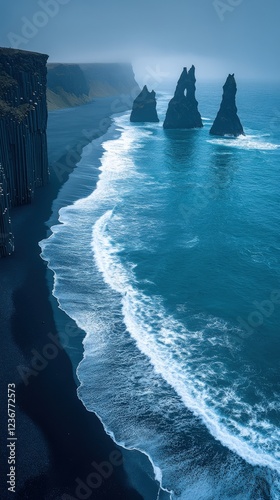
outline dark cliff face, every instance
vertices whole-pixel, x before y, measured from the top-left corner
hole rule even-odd
[[[198,103],[195,97],[196,86],[195,69],[193,65],[189,71],[185,67],[178,81],[174,96],[170,101],[163,127],[169,129],[186,129],[199,128],[203,127],[201,116],[198,110]]]
[[[9,255],[13,252],[14,248],[14,240],[12,230],[10,215],[10,204],[9,195],[7,187],[7,183],[5,175],[4,170],[0,163],[0,257],[4,256]]]
[[[156,100],[156,93],[153,91],[149,92],[146,84],[143,89],[139,95],[138,95],[133,104],[133,107],[130,119],[131,122],[160,122],[157,114],[156,105],[157,105]]]
[[[6,203],[11,206],[15,206],[30,203],[33,197],[35,188],[47,184],[49,175],[48,168],[46,130],[47,124],[46,85],[46,69],[47,55],[12,49],[0,49],[0,161],[3,171],[1,187],[6,193]],[[8,217],[8,210],[5,214],[1,211],[2,223],[7,224],[2,220]],[[2,254],[6,251],[2,247]]]
[[[236,99],[237,87],[235,79],[233,74],[229,75],[223,88],[223,95],[221,104],[220,109],[210,131],[210,135],[216,135],[220,136],[229,135],[234,136],[245,135],[242,125],[239,118],[237,114]]]

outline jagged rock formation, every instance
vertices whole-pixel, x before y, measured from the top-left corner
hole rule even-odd
[[[52,110],[76,106],[87,103],[98,97],[122,96],[123,101],[128,107],[132,107],[133,100],[141,90],[136,82],[131,64],[109,63],[68,64],[48,64],[48,86],[47,95],[48,109]],[[118,112],[118,105],[116,104],[116,112]]]
[[[230,73],[223,88],[223,95],[221,105],[216,118],[210,131],[210,135],[216,135],[220,136],[229,135],[236,137],[240,135],[245,135],[242,125],[239,118],[237,114],[236,99],[237,87],[234,75]]]
[[[198,103],[196,100],[195,95],[196,87],[195,68],[193,65],[188,72],[186,67],[185,67],[178,81],[174,96],[171,100],[169,104],[165,120],[163,125],[165,129],[186,129],[199,128],[203,127],[201,116],[198,110]]]
[[[46,134],[47,118],[46,91],[46,69],[47,55],[12,49],[0,49],[0,162],[2,166],[1,184],[4,210],[0,212],[1,221],[0,225],[7,227],[8,213],[4,208],[30,203],[33,197],[35,188],[47,184],[49,175],[48,167]],[[4,246],[1,253],[10,253],[10,243]]]
[[[146,84],[143,89],[139,95],[138,95],[133,104],[132,112],[130,118],[130,122],[160,122],[157,114],[156,105],[157,105],[156,100],[156,93],[153,91],[149,92]]]

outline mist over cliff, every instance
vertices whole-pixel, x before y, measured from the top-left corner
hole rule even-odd
[[[122,94],[134,96],[140,89],[135,80],[133,69],[131,64],[119,63],[99,63],[77,64],[53,64],[48,64],[48,84],[47,95],[48,109],[53,110],[67,107],[71,107],[87,103],[98,97],[109,97]]]

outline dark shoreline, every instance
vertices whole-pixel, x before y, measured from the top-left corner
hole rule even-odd
[[[1,291],[2,300],[0,305],[2,350],[4,359],[1,365],[2,401],[6,401],[7,383],[16,383],[17,411],[16,475],[17,481],[16,498],[31,500],[69,498],[79,498],[75,492],[78,478],[85,483],[87,478],[93,479],[92,494],[87,489],[86,498],[103,499],[139,499],[143,497],[130,487],[124,468],[112,453],[115,449],[120,453],[116,445],[105,432],[98,418],[87,411],[77,397],[72,365],[65,351],[55,342],[57,331],[49,298],[49,290],[46,278],[46,264],[41,260],[38,242],[46,237],[47,229],[45,222],[50,218],[52,201],[56,198],[60,188],[67,179],[72,167],[68,152],[57,158],[59,165],[67,167],[60,177],[52,168],[50,185],[37,190],[33,204],[13,211],[13,226],[15,237],[16,251],[11,257],[0,261]],[[89,116],[92,134],[85,136],[86,122],[81,129],[78,123],[76,136],[72,138],[71,150],[77,163],[83,146],[94,138],[102,135],[110,125],[114,99],[103,99],[104,107],[96,116]],[[6,498],[7,454],[1,454],[3,476],[1,487],[1,497]],[[92,465],[93,460],[97,465],[103,462],[112,462],[105,470],[103,479]],[[3,428],[6,428],[6,408],[3,404]],[[40,357],[43,353],[50,357],[46,364]],[[6,448],[6,437],[3,432],[2,450]],[[86,104],[83,111],[90,114]],[[69,318],[65,316],[65,321],[70,324]],[[102,131],[100,125],[103,118]]]

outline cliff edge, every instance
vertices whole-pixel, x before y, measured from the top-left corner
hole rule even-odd
[[[0,177],[0,193],[1,199],[0,226],[1,230],[0,239],[0,256],[10,254],[13,249],[9,211],[10,207],[31,203],[35,188],[47,184],[49,175],[48,166],[46,133],[47,121],[46,87],[47,77],[46,65],[48,57],[47,55],[13,49],[0,48],[0,162],[1,166]]]

